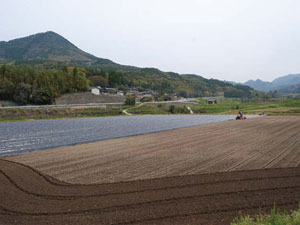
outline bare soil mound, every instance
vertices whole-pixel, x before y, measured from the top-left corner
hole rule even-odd
[[[195,224],[229,224],[232,219],[241,213],[256,213],[270,209],[274,203],[281,208],[289,209],[296,208],[300,199],[300,168],[271,169],[182,176],[126,182],[84,185],[80,184],[68,184],[47,176],[32,168],[21,164],[0,159],[0,224],[36,225],[43,224],[82,224],[86,225],[93,224]]]

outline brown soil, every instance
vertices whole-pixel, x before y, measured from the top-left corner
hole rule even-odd
[[[228,224],[241,213],[252,214],[269,211],[273,204],[283,209],[297,209],[300,198],[300,117],[290,116],[286,117],[268,117],[218,123],[151,134],[105,141],[7,157],[0,159],[0,224],[36,225],[53,224],[166,224],[178,225],[187,224]],[[70,184],[65,182],[78,183],[82,184]]]
[[[86,225],[93,224],[187,224],[228,224],[241,213],[253,214],[262,211],[268,211],[275,202],[278,207],[288,209],[296,208],[300,199],[300,168],[270,169],[184,176],[107,184],[93,184],[89,185],[69,184],[58,181],[35,170],[25,165],[4,160],[0,160],[0,224],[36,225],[53,224],[82,224]]]
[[[72,183],[93,183],[114,182],[145,179],[150,179],[162,177],[196,174],[230,171],[269,168],[297,167],[300,163],[300,116],[284,116],[282,117],[268,117],[249,119],[241,121],[230,121],[157,133],[117,139],[55,149],[8,157],[7,159],[27,164],[49,175],[61,180]]]

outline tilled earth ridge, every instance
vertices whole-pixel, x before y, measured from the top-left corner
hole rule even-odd
[[[261,211],[269,211],[274,204],[285,209],[296,209],[300,200],[300,168],[265,169],[194,175],[189,175],[125,182],[86,185],[82,184],[70,184],[56,180],[28,166],[22,164],[0,159],[0,224],[18,224],[22,225],[59,224],[143,224],[228,224],[241,213],[246,214],[255,214]]]
[[[298,167],[300,163],[300,116],[269,116],[239,121],[230,121],[168,131],[132,137],[122,138],[98,142],[29,153],[4,158],[29,165],[36,169],[57,179],[72,183],[100,183],[126,181],[196,174],[268,168]]]

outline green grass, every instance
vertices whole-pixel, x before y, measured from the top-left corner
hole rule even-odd
[[[288,99],[272,99],[263,101],[261,100],[250,100],[228,99],[222,99],[218,100],[218,104],[207,104],[207,100],[199,99],[197,105],[186,104],[187,106],[189,105],[195,114],[237,114],[239,110],[246,114],[256,114],[254,115],[262,114],[262,111],[269,115],[296,114],[300,114],[300,100]],[[171,113],[170,104],[146,104],[142,106],[134,108],[128,110],[129,113],[134,114],[189,114],[189,111],[182,105],[175,105]]]
[[[235,221],[230,225],[299,225],[300,223],[300,206],[298,210],[292,211],[289,213],[280,211],[280,210],[273,207],[270,213],[271,214],[261,214],[255,217],[246,216],[235,219]]]
[[[222,99],[218,101],[218,104],[210,105],[205,102],[207,101],[200,100],[199,105],[191,107],[193,111],[197,113],[216,114],[235,114],[239,111],[241,111],[245,114],[261,114],[263,110],[265,113],[270,114],[291,113],[288,111],[294,107],[300,107],[300,101],[289,100],[285,99],[273,99],[265,101],[244,100],[230,99]]]
[[[59,108],[50,108],[28,109],[13,108],[13,109],[0,108],[0,122],[19,121],[27,120],[50,119],[70,118],[87,117],[92,117],[113,116],[122,115],[122,110],[127,109],[127,112],[134,115],[155,114],[187,114],[191,113],[186,109],[189,105],[195,114],[237,114],[240,110],[245,114],[261,114],[263,110],[268,115],[300,115],[300,100],[292,99],[272,99],[264,101],[260,100],[219,99],[217,104],[207,104],[207,100],[199,99],[196,105],[187,104],[183,105],[169,103],[159,104],[137,104],[134,106],[107,106],[107,108],[95,107],[81,107]]]
[[[288,99],[272,99],[264,101],[252,100],[248,100],[228,99],[218,100],[218,104],[213,105],[209,105],[203,100],[199,100],[199,105],[191,106],[192,110],[196,113],[215,114],[235,114],[239,111],[241,111],[245,114],[261,114],[263,110],[265,113],[270,115],[287,114],[298,114],[300,111],[300,100]]]
[[[168,114],[167,106],[166,105],[158,104],[145,104],[139,107],[133,107],[128,109],[127,112],[133,114],[137,115],[152,114]]]
[[[87,107],[53,108],[34,108],[30,109],[18,108],[10,109],[0,108],[0,122],[24,121],[29,120],[41,120],[52,119],[73,118],[94,117],[113,116],[117,116],[122,114],[123,107],[117,106],[111,106],[106,108],[100,107]]]

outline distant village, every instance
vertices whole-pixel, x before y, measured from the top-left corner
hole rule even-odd
[[[148,101],[165,101],[178,100],[182,98],[176,93],[172,94],[164,94],[163,96],[159,97],[158,93],[154,91],[150,90],[144,91],[138,91],[138,88],[131,88],[126,92],[119,90],[115,88],[106,88],[99,86],[95,87],[90,87],[89,89],[92,94],[97,95],[107,95],[126,96],[133,96],[135,97],[137,101],[143,102]]]
[[[95,87],[90,87],[89,90],[93,95],[102,95],[123,96],[131,96],[135,97],[136,101],[139,102],[148,102],[169,101],[176,101],[182,99],[184,98],[178,95],[180,94],[175,93],[171,94],[165,94],[161,96],[156,92],[152,90],[143,91],[139,91],[138,88],[130,88],[125,92],[116,88],[106,88],[99,86]],[[207,104],[218,104],[218,99],[220,98],[224,98],[221,96],[217,96],[219,97],[203,97],[203,99],[207,101]]]

